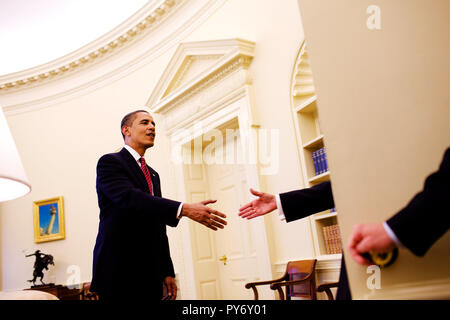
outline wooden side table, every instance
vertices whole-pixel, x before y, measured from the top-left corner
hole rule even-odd
[[[45,292],[54,295],[60,299],[65,296],[65,299],[76,300],[80,300],[81,298],[81,290],[76,288],[75,289],[71,289],[65,286],[61,285],[48,284],[50,285],[37,286],[25,289],[23,290],[36,290]]]

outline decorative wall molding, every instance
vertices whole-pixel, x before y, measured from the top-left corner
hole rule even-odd
[[[180,6],[185,0],[159,0],[157,1],[151,1],[136,14],[127,21],[116,28],[107,35],[78,50],[73,53],[44,65],[4,76],[0,76],[0,90],[5,90],[26,85],[32,85],[64,74],[75,70],[87,65],[97,59],[110,55],[119,48],[124,46],[143,35],[150,30],[155,28],[169,16],[171,12]],[[129,26],[132,21],[133,25]]]
[[[141,68],[178,44],[195,30],[221,6],[227,1],[225,0],[173,0],[175,1],[169,12],[153,26],[138,34],[128,40],[114,50],[89,61],[82,68],[70,69],[75,72],[67,72],[25,85],[16,86],[0,91],[0,99],[6,115],[13,115],[45,108],[67,101],[83,94],[87,94],[118,80]],[[94,51],[123,34],[122,30],[128,30],[139,23],[143,19],[152,14],[157,3],[164,3],[163,0],[151,2],[127,21],[107,35],[68,56],[61,59],[83,57],[88,52]],[[59,66],[60,59],[47,64],[31,69],[23,71],[24,75],[22,78],[27,78],[30,72],[37,71],[44,73]],[[21,72],[0,77],[0,83],[16,81]]]
[[[306,98],[310,97],[315,94],[315,89],[314,85],[312,72],[308,55],[306,42],[303,42],[300,50],[298,54],[294,69],[292,81],[291,86],[291,96],[297,98]]]
[[[247,85],[251,84],[248,68],[253,58],[254,42],[239,39],[229,39],[225,40],[219,40],[185,43],[180,45],[172,58],[146,105],[154,112],[165,115],[165,124],[169,135],[178,129],[193,125],[193,121],[202,119],[202,115],[214,113],[224,106],[231,103],[224,104],[224,99],[231,99],[245,95]],[[195,65],[195,61],[208,59],[212,61],[203,68],[197,69],[195,73],[189,77],[189,81],[183,82],[185,74]]]

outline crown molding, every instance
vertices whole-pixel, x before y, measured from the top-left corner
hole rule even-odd
[[[178,8],[185,0],[157,0],[155,1],[150,1],[134,15],[105,35],[83,47],[65,56],[42,65],[22,71],[2,76],[0,76],[0,91],[27,85],[32,85],[81,68],[87,65],[95,60],[109,55],[119,48],[124,46],[144,34],[149,30],[156,28],[170,13]]]
[[[12,115],[32,111],[50,106],[96,90],[129,74],[155,59],[187,37],[227,0],[161,0],[151,2],[123,24],[100,39],[82,48],[70,55],[41,66],[23,72],[28,72],[40,70],[43,75],[39,80],[12,86],[0,90],[0,99],[6,115]],[[64,72],[50,74],[50,72],[60,59],[66,59],[70,56],[79,59],[86,58],[86,53],[99,51],[95,57]],[[133,35],[124,36],[123,30],[132,30],[148,17],[154,23]],[[111,39],[118,39],[123,36],[115,49],[101,52],[100,48],[105,44],[111,43]],[[12,80],[12,74],[0,78],[0,83],[8,77]],[[163,13],[161,6],[166,9]]]

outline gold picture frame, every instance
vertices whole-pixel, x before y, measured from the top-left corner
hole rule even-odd
[[[33,202],[34,230],[34,239],[35,243],[40,243],[50,241],[65,239],[64,210],[63,196],[52,198]]]

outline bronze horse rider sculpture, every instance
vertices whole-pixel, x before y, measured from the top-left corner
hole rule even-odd
[[[36,258],[34,265],[33,278],[32,280],[28,280],[28,282],[33,282],[33,286],[35,286],[35,282],[38,277],[39,277],[42,284],[47,285],[43,282],[43,278],[44,276],[43,271],[44,269],[48,270],[48,266],[51,265],[49,264],[54,265],[53,256],[49,254],[45,254],[40,252],[40,250],[36,250],[34,254],[26,255],[26,257],[35,256]]]

